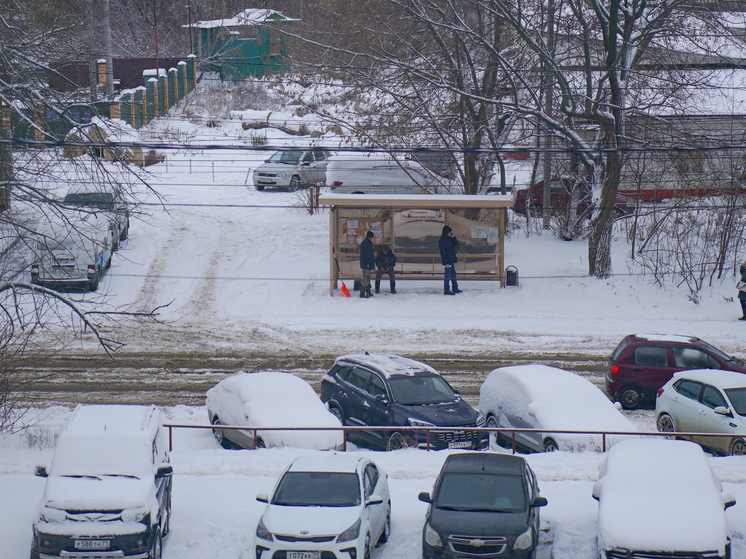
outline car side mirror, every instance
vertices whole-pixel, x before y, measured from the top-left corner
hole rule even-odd
[[[732,417],[732,415],[730,411],[727,407],[723,406],[718,406],[713,409],[715,414],[731,417]]]
[[[725,509],[729,508],[735,505],[736,504],[736,500],[733,494],[732,494],[728,492],[724,492],[722,495],[724,506]]]
[[[600,500],[600,488],[596,482],[593,486],[592,491],[592,496],[596,501]]]
[[[379,394],[375,395],[374,399],[384,405],[388,405],[389,401],[388,397],[384,394]]]
[[[304,166],[310,166],[310,161],[303,161],[301,165]]]
[[[35,468],[34,472],[35,476],[41,477],[45,478],[48,477],[48,474],[46,465],[36,465]]]
[[[539,497],[534,498],[534,499],[531,504],[531,507],[543,507],[547,505],[548,503],[547,499],[544,497],[539,496]]]
[[[158,469],[156,473],[156,479],[164,478],[165,477],[169,477],[173,475],[173,467],[169,464],[162,464]]]
[[[383,503],[383,499],[381,496],[375,495],[371,495],[366,501],[366,506],[371,505],[379,504]]]
[[[256,500],[259,502],[268,503],[268,494],[266,493],[259,493],[258,495],[257,493]]]
[[[418,498],[420,501],[428,503],[432,503],[432,499],[429,493],[427,492],[423,492],[419,493]]]

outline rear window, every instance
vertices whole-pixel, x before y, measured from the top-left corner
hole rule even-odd
[[[641,346],[637,348],[636,347],[633,358],[633,364],[643,366],[667,366],[667,348],[664,346]]]
[[[611,360],[613,361],[617,361],[622,352],[629,344],[629,338],[624,338],[617,347],[614,351],[611,356]]]

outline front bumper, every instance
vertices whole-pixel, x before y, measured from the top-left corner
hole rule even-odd
[[[512,543],[503,538],[497,537],[466,538],[450,536],[442,548],[434,548],[423,541],[423,559],[531,559],[535,548],[519,551],[508,551]],[[476,545],[470,542],[481,542]]]
[[[88,537],[42,533],[38,531],[34,537],[34,546],[39,552],[39,559],[148,559],[148,553],[150,545],[149,536],[146,530],[138,533]]]
[[[473,431],[469,431],[467,426],[463,431],[444,431],[414,432],[418,448],[433,450],[456,449],[478,450],[487,447],[489,443],[489,435]]]
[[[273,173],[261,173],[259,174],[255,173],[253,177],[254,184],[255,186],[274,187],[288,187],[290,183],[291,177],[290,175],[286,176],[279,176]]]
[[[336,540],[338,535],[322,537],[310,537],[303,540],[299,538],[290,538],[280,535],[274,534],[274,541],[269,541],[254,537],[254,559],[287,559],[287,552],[320,552],[320,559],[364,559],[364,535],[356,540],[338,543]],[[291,539],[296,541],[282,541]]]

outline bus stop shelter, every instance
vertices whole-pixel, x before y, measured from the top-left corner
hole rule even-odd
[[[459,241],[457,272],[460,280],[498,281],[501,287],[505,287],[504,237],[507,220],[507,208],[513,206],[510,195],[480,195],[322,194],[318,204],[330,207],[330,292],[332,296],[339,280],[358,280],[362,278],[359,262],[359,246],[368,231],[373,231],[376,252],[385,244],[395,252],[397,261],[395,272],[397,279],[435,280],[443,278],[443,270],[438,245],[443,226],[450,226]]]

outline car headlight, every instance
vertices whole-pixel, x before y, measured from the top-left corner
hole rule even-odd
[[[256,530],[256,534],[257,538],[269,541],[273,541],[273,537],[271,533],[266,527],[263,522],[263,518],[260,518]]]
[[[282,171],[276,174],[277,177],[282,177],[284,178],[289,176],[290,174],[290,173],[286,171]]]
[[[480,411],[479,410],[477,416],[476,420],[476,424],[479,428],[480,427],[484,426],[486,423],[486,418],[484,414]]]
[[[431,547],[438,548],[442,548],[442,541],[439,534],[432,528],[428,522],[425,526],[425,530],[424,537],[426,543]]]
[[[64,522],[66,519],[66,512],[62,510],[54,508],[49,508],[45,506],[41,510],[40,516],[40,520],[47,523],[53,523]]]
[[[338,543],[350,541],[358,539],[360,532],[361,522],[359,518],[352,526],[339,535],[336,541]]]
[[[432,423],[425,421],[420,420],[413,418],[408,418],[408,423],[409,421],[410,426],[417,427],[434,427],[436,426]]]
[[[530,549],[533,544],[533,534],[532,529],[530,526],[528,529],[518,536],[513,546],[513,549],[522,551]]]
[[[141,508],[127,509],[123,510],[121,514],[121,518],[123,522],[137,522],[149,524],[149,517],[150,509],[142,507]],[[147,518],[148,522],[145,522]]]

